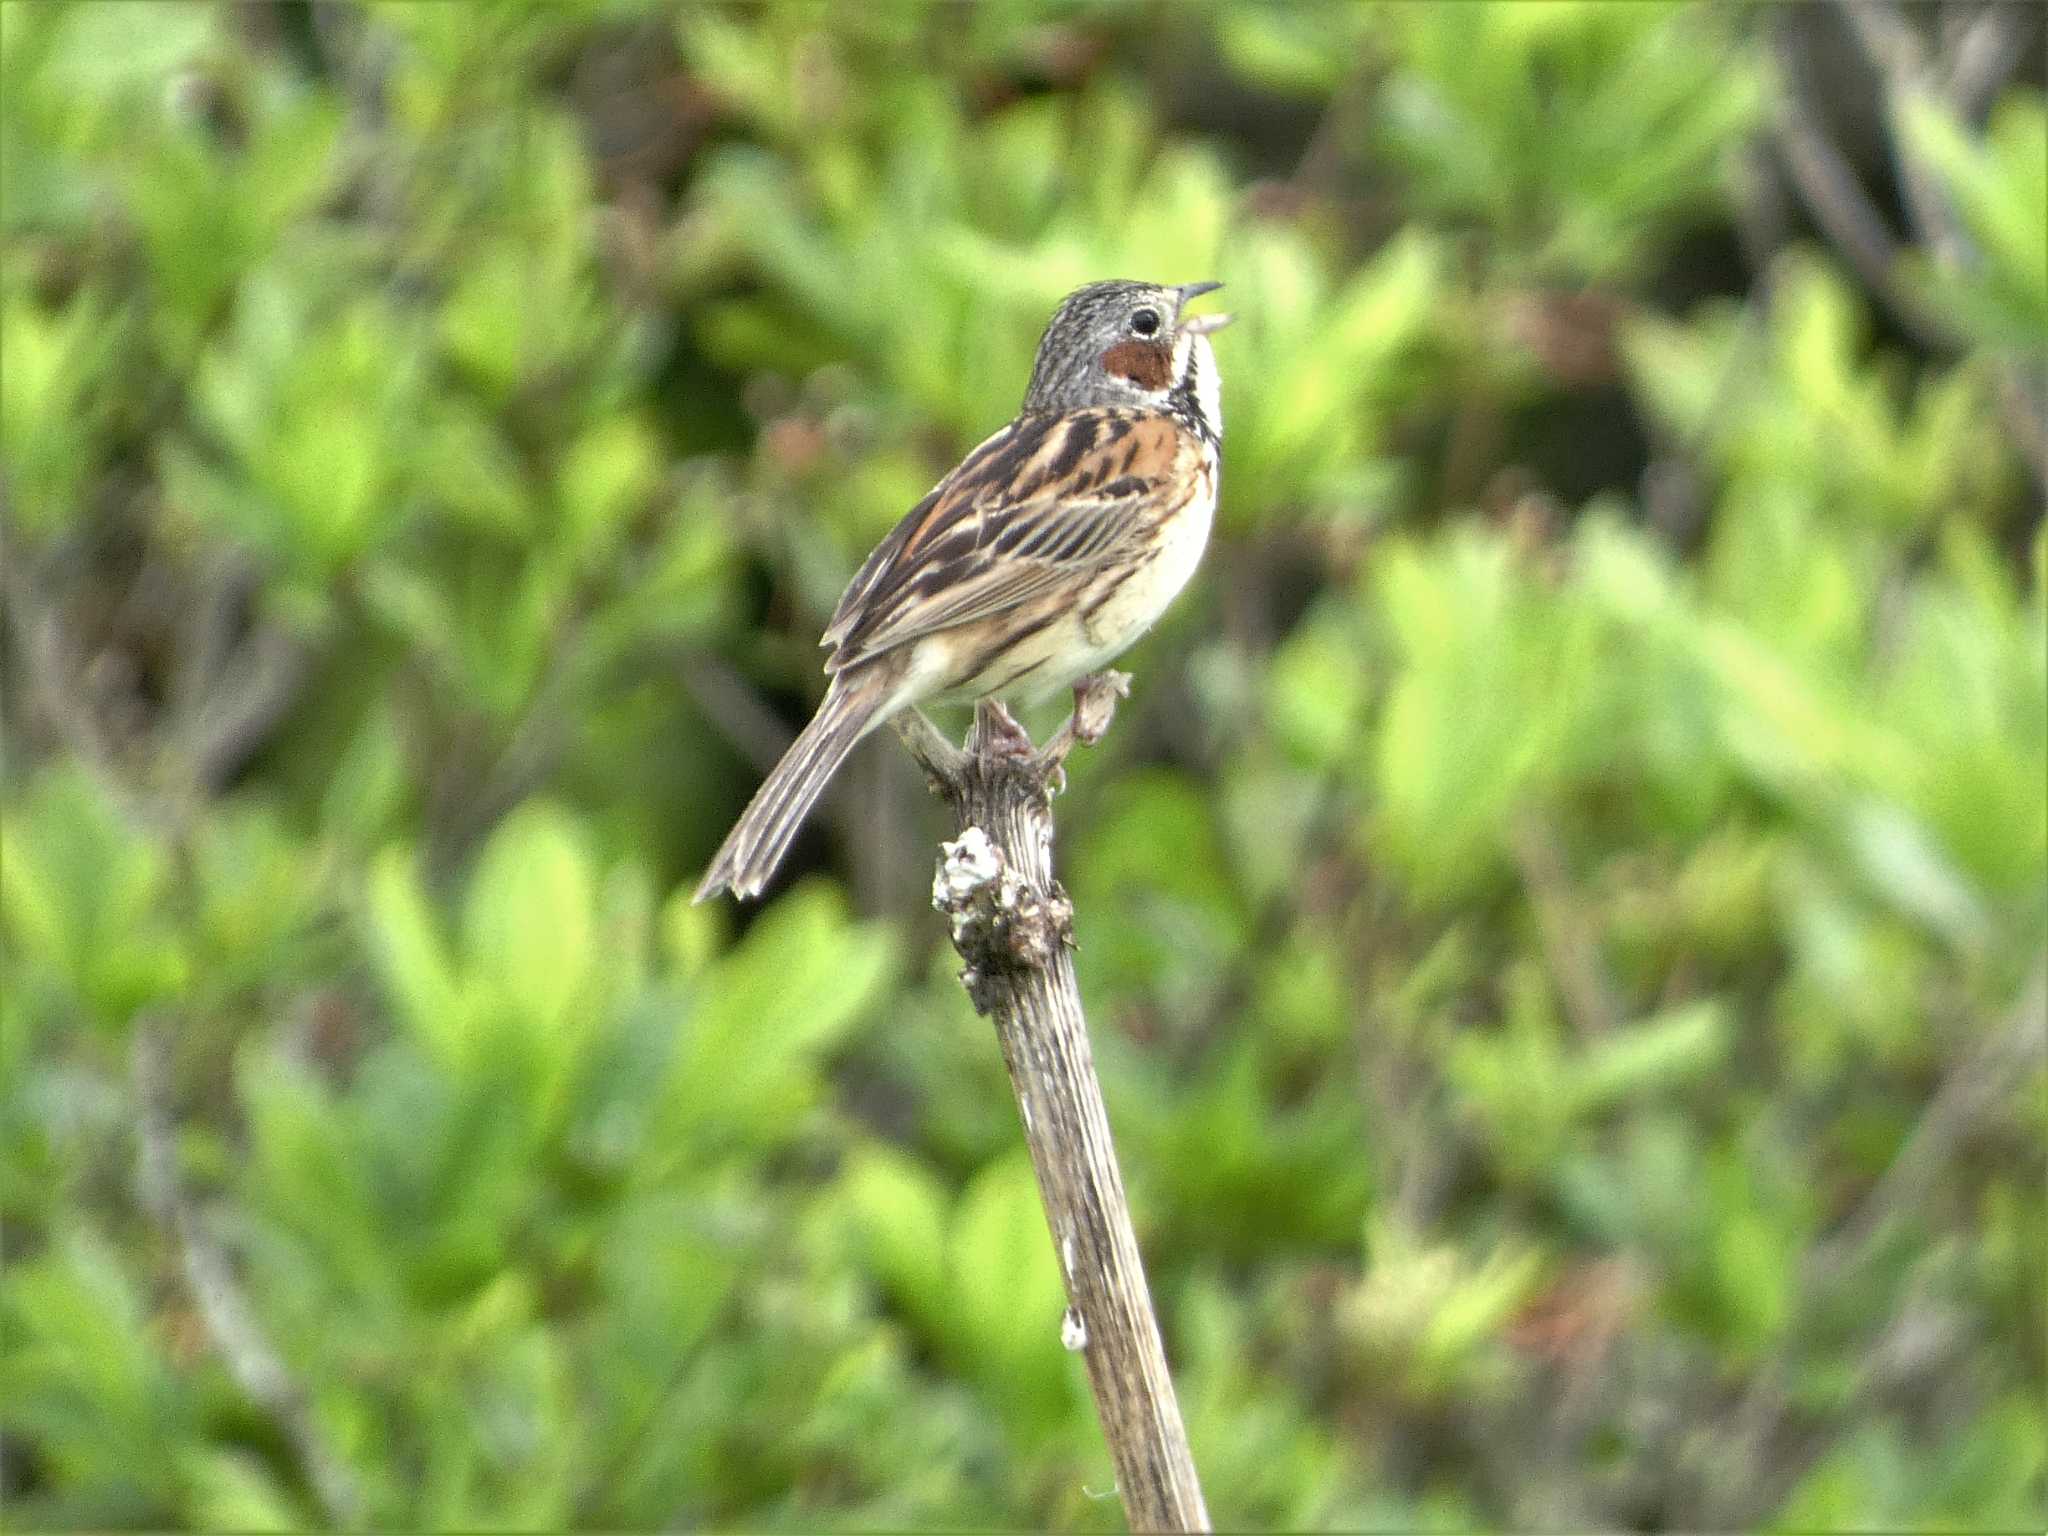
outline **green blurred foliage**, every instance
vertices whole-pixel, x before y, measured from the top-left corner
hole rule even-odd
[[[1767,9],[1624,4],[679,6],[594,0],[541,6],[0,5],[6,751],[0,1016],[0,1490],[21,1527],[1117,1527],[1120,1515],[999,1061],[922,900],[938,814],[893,746],[865,749],[761,910],[688,905],[695,874],[820,685],[812,643],[854,562],[962,451],[1012,412],[1049,306],[1099,275],[1227,281],[1225,501],[1205,574],[1132,661],[1138,693],[1059,807],[1099,1059],[1210,1507],[1234,1528],[2039,1526],[2044,1516],[2041,964],[2048,927],[2048,549],[2009,387],[2048,341],[2048,128],[2036,77],[1975,122],[1930,95],[1900,116],[1972,257],[1909,249],[1895,274],[1957,337],[1927,352],[1803,225],[1738,256],[1785,74],[1765,62],[1793,20]]]

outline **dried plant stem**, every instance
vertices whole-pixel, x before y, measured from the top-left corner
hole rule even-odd
[[[948,919],[970,998],[994,1023],[1014,1090],[1069,1302],[1062,1342],[1083,1354],[1128,1522],[1140,1531],[1203,1531],[1209,1522],[1154,1315],[1091,1051],[1072,961],[1072,906],[1052,876],[1052,797],[1072,745],[1099,740],[1128,681],[1121,674],[1104,673],[1077,687],[1074,716],[1040,752],[997,704],[983,703],[963,753],[913,710],[899,720],[898,731],[959,817],[960,838],[944,847],[934,887],[934,905]]]

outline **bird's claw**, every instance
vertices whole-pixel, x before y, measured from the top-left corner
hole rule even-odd
[[[984,699],[977,721],[979,746],[997,756],[1028,757],[1033,751],[1033,744],[1027,731],[1014,717],[999,698]]]
[[[1095,746],[1103,739],[1113,718],[1118,699],[1129,696],[1130,674],[1112,670],[1106,670],[1080,679],[1073,685],[1074,707],[1068,719],[1048,742],[1040,755],[1050,789],[1056,794],[1066,788],[1065,761],[1075,745]]]
[[[1080,680],[1073,686],[1074,708],[1069,723],[1073,740],[1087,746],[1097,745],[1105,736],[1113,718],[1118,701],[1129,696],[1131,680],[1130,674],[1114,670],[1103,670]]]

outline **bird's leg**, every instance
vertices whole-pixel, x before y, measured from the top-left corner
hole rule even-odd
[[[976,751],[985,751],[997,756],[1028,757],[1033,753],[1033,744],[1028,733],[999,698],[989,697],[981,700],[977,708],[974,746]]]
[[[1119,701],[1130,696],[1131,675],[1110,668],[1081,679],[1074,687],[1075,708],[1068,724],[1077,743],[1092,747],[1102,740],[1111,724]]]
[[[1103,739],[1113,718],[1118,700],[1128,696],[1131,678],[1127,673],[1108,669],[1079,679],[1073,686],[1074,708],[1068,719],[1048,741],[1038,758],[1055,792],[1065,788],[1064,762],[1075,745],[1095,746]]]

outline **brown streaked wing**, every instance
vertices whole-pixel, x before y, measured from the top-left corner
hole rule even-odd
[[[1148,508],[1168,505],[1161,493],[1185,468],[1185,456],[1200,452],[1191,435],[1168,415],[1111,408],[1020,419],[981,446],[901,523],[856,576],[826,632],[825,642],[838,647],[826,667],[832,673],[937,630],[977,622],[1139,553],[1150,534]]]
[[[939,485],[922,498],[865,560],[844,591],[819,644],[838,647],[865,610],[868,597],[902,559],[941,528],[973,510],[973,498],[960,494],[968,483],[984,479],[989,464],[1011,458],[1006,449],[1017,432],[1020,423],[1012,421],[979,444]]]

